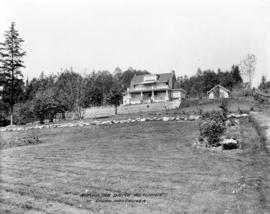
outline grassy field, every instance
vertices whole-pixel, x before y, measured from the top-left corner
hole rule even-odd
[[[37,145],[24,146],[1,150],[0,213],[163,213],[270,213],[270,179],[269,154],[251,124],[247,121],[242,121],[243,151],[214,151],[196,148],[192,146],[198,135],[198,122],[165,122],[161,121],[129,124],[116,124],[108,126],[94,126],[73,128],[33,130],[26,133],[33,136],[38,136],[42,143]],[[1,140],[9,138],[9,133],[1,133]],[[24,135],[25,133],[11,133],[15,135]]]

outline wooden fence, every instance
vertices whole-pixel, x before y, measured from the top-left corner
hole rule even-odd
[[[262,92],[258,90],[253,90],[253,97],[258,100],[258,99],[264,101],[270,101],[270,94]]]

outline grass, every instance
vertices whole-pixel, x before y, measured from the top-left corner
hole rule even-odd
[[[1,204],[0,213],[130,213],[265,213],[270,212],[269,163],[269,157],[261,144],[256,131],[250,122],[246,120],[241,122],[241,131],[243,138],[243,151],[239,153],[204,150],[196,148],[192,146],[198,135],[198,122],[164,122],[160,121],[129,124],[116,124],[108,126],[96,126],[56,129],[30,130],[27,134],[38,137],[43,143],[42,144],[10,148],[1,151],[0,200]],[[9,137],[2,135],[2,139]],[[12,132],[18,135],[23,133]]]
[[[188,101],[184,101],[182,107],[181,105],[179,110],[180,112],[184,112],[190,114],[197,114],[201,111],[202,112],[208,112],[214,110],[220,110],[220,106],[221,100],[204,100],[200,101],[200,100],[191,101],[187,100]],[[252,107],[254,108],[256,104],[254,100],[246,99],[239,99],[233,98],[228,100],[229,107],[229,111],[232,112],[242,113],[243,112],[249,112]]]
[[[264,150],[269,153],[269,151],[268,151],[266,143],[267,143],[267,140],[264,128],[262,127],[256,119],[251,116],[249,116],[249,120],[251,124],[252,122],[253,126],[257,132],[258,135],[260,140],[261,146],[265,147]]]

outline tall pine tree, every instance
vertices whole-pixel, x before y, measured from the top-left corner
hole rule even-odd
[[[15,22],[12,22],[10,28],[6,31],[4,35],[5,39],[3,43],[0,43],[0,78],[1,82],[0,83],[3,87],[2,95],[3,101],[9,104],[10,108],[10,124],[13,125],[13,106],[18,100],[22,93],[23,82],[22,77],[21,69],[25,67],[23,64],[22,58],[26,55],[26,52],[22,51],[21,43],[25,41],[19,37],[19,33],[15,28]]]

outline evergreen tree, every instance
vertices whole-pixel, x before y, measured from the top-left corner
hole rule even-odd
[[[239,66],[237,65],[233,65],[231,69],[231,73],[234,80],[234,84],[236,85],[236,84],[244,82],[243,81],[240,73]]]
[[[266,81],[267,83],[266,78],[264,74],[261,79],[261,84],[260,82],[259,89],[261,90],[266,89]]]
[[[111,90],[108,96],[107,100],[109,104],[114,105],[115,109],[115,116],[117,113],[117,107],[120,105],[122,97],[122,93],[121,92],[119,87],[118,89],[117,85],[115,88],[111,89]]]
[[[4,35],[5,39],[4,43],[0,43],[0,76],[1,84],[4,88],[2,93],[3,101],[9,104],[10,108],[10,124],[13,125],[13,109],[14,105],[18,100],[22,94],[23,90],[22,89],[24,84],[23,83],[21,69],[25,67],[22,60],[23,56],[25,56],[26,52],[22,51],[21,43],[25,41],[19,37],[19,33],[15,28],[15,22],[12,22],[9,30],[6,31]]]

